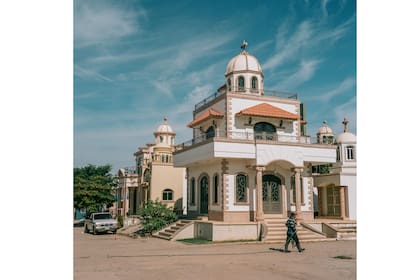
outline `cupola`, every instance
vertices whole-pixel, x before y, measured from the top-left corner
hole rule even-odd
[[[227,65],[225,74],[226,80],[226,84],[227,92],[242,93],[250,94],[263,95],[263,79],[264,77],[261,66],[258,61],[256,57],[248,53],[246,49],[248,43],[244,40],[241,46],[242,51],[237,55],[231,59]]]

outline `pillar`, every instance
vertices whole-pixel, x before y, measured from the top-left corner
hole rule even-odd
[[[322,197],[324,188],[318,187],[317,186],[318,192],[318,217],[321,217],[323,214],[323,206],[322,201],[323,203],[323,199]]]
[[[303,168],[296,168],[294,169],[295,173],[295,179],[296,197],[295,205],[296,209],[296,219],[300,219],[301,217],[301,173],[303,170]]]
[[[343,220],[347,218],[346,215],[346,210],[345,212],[346,207],[345,196],[345,186],[341,186],[340,189],[340,211],[341,219],[343,219]]]
[[[282,197],[282,213],[283,217],[287,217],[287,192],[286,187],[285,185],[281,185]]]
[[[263,206],[262,187],[263,184],[262,179],[262,173],[265,169],[265,167],[263,166],[257,166],[256,169],[257,173],[256,198],[257,209],[256,214],[256,218],[257,222],[265,221],[264,220]]]

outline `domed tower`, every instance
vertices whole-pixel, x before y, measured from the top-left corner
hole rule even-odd
[[[164,145],[167,146],[174,146],[174,139],[176,134],[168,123],[166,117],[164,117],[163,123],[158,127],[154,133],[155,139],[155,144],[162,146]]]
[[[344,132],[338,135],[336,139],[337,145],[337,164],[342,167],[353,169],[355,169],[352,171],[356,172],[356,149],[357,141],[356,137],[353,133],[349,132],[347,127],[348,121],[345,117],[343,121],[344,127]]]
[[[248,43],[244,40],[241,46],[242,51],[236,56],[231,59],[228,64],[226,70],[225,74],[226,80],[226,86],[227,92],[248,93],[246,94],[263,95],[264,93],[264,77],[261,66],[258,61],[254,56],[250,54],[246,51],[246,47]]]
[[[326,121],[323,121],[323,125],[318,129],[317,136],[317,143],[320,144],[333,144],[334,142],[334,134],[332,129],[328,126]]]

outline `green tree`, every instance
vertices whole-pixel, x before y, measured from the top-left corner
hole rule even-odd
[[[86,209],[88,213],[97,211],[104,206],[109,207],[112,205],[115,200],[113,192],[116,185],[116,178],[110,173],[111,169],[111,165],[97,166],[89,165],[81,168],[74,168],[74,191],[73,195],[74,199],[74,208],[79,209]]]
[[[177,220],[177,216],[172,209],[168,208],[167,205],[157,200],[156,201],[148,200],[145,204],[140,210],[140,215],[143,219],[143,228],[145,232],[152,232],[160,229],[171,223],[175,222]]]

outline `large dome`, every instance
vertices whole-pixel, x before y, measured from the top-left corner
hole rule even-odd
[[[262,74],[262,70],[261,66],[258,61],[254,56],[249,54],[247,51],[243,50],[240,54],[232,58],[229,62],[227,66],[225,76],[226,76],[233,72],[246,71],[251,71],[258,72]]]
[[[157,129],[156,128],[155,134],[157,133],[161,134],[162,133],[167,133],[174,134],[174,132],[172,128],[167,122],[167,118],[165,116],[164,121]]]

